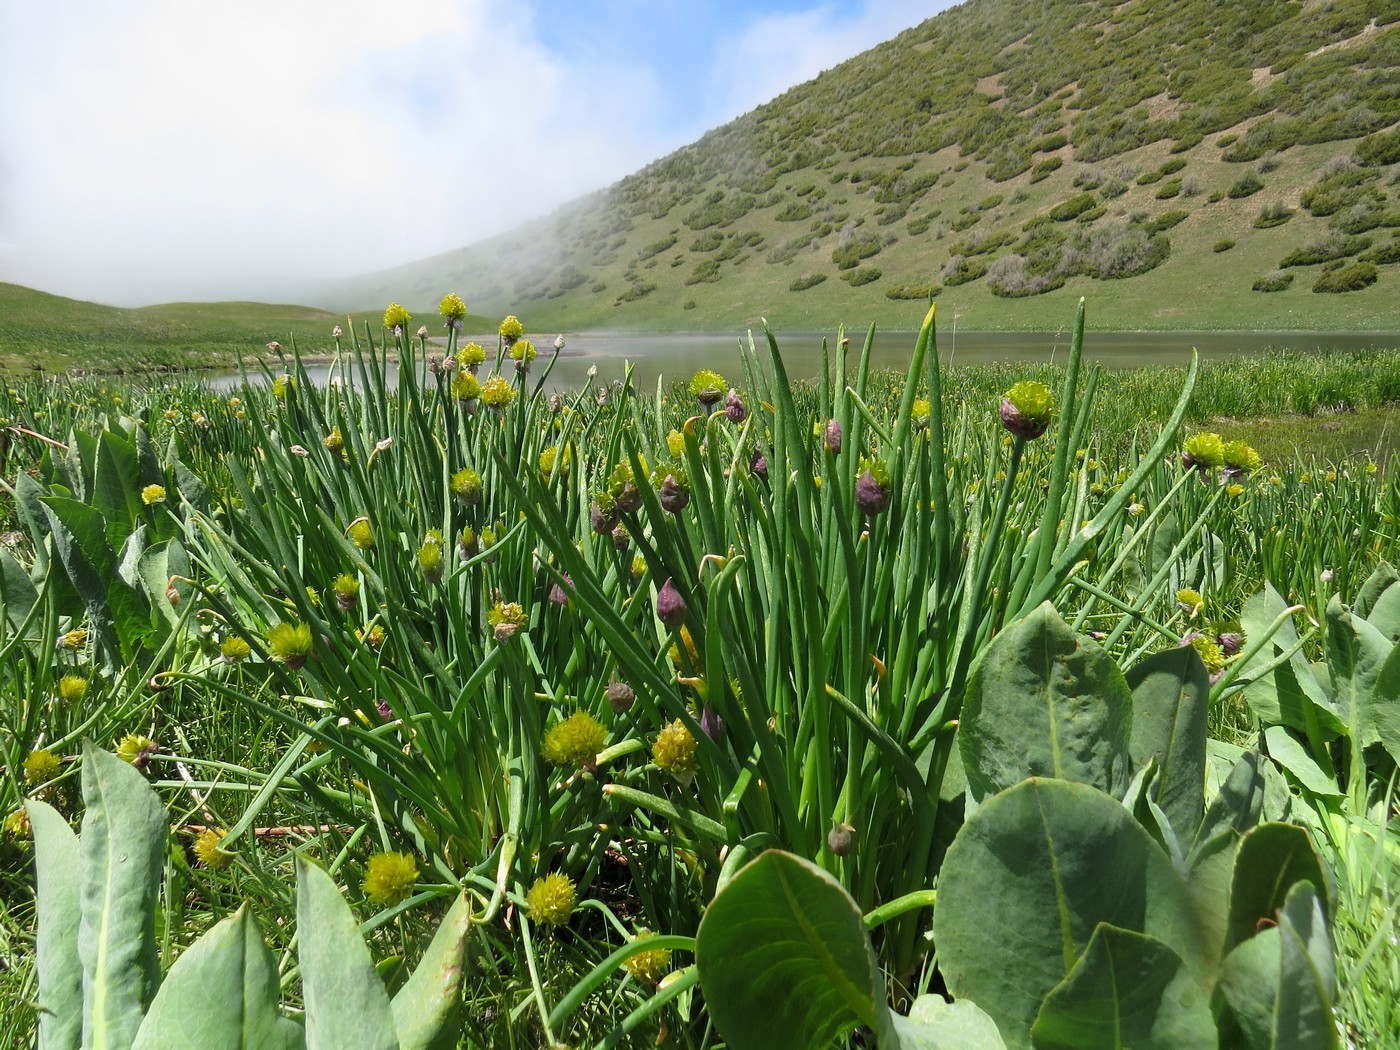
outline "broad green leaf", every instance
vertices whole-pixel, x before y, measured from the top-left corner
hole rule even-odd
[[[944,860],[934,921],[940,968],[954,997],[970,999],[994,1018],[1009,1048],[1030,1047],[1030,1029],[1046,995],[1070,973],[1100,922],[1152,936],[1171,947],[1198,978],[1209,969],[1211,954],[1199,926],[1185,880],[1122,804],[1089,786],[1062,781],[1033,779],[1004,791],[983,804],[964,826]]]
[[[1370,610],[1364,614],[1365,618],[1385,638],[1393,643],[1400,643],[1400,584],[1392,584],[1379,595]],[[1360,600],[1357,602],[1356,615],[1363,615],[1360,608]]]
[[[736,874],[707,909],[697,935],[696,958],[706,1002],[718,1030],[735,1050],[821,1047],[858,1025],[878,1030],[886,1007],[884,982],[855,902],[829,874],[808,861],[780,851],[768,851]]]
[[[302,1028],[280,1014],[279,1003],[280,984],[275,959],[264,943],[245,905],[232,916],[218,923],[185,951],[170,969],[143,1021],[132,1050],[186,1050],[192,1046],[204,1050],[295,1050],[303,1045]]]
[[[1228,1008],[1223,1045],[1242,1045],[1254,1050],[1333,1050],[1339,1042],[1332,1010],[1335,978],[1331,944],[1322,903],[1311,883],[1303,882],[1293,886],[1277,916],[1278,925],[1267,927],[1229,953],[1222,966],[1217,995]]]
[[[1391,649],[1376,678],[1368,709],[1368,722],[1376,737],[1395,762],[1400,763],[1400,643]],[[1400,587],[1395,587],[1393,591],[1400,591]]]
[[[1375,608],[1387,591],[1391,590],[1393,585],[1400,581],[1400,573],[1388,562],[1382,560],[1358,590],[1353,606],[1353,612],[1357,615],[1370,620],[1375,626],[1379,627],[1372,615]],[[1399,591],[1395,597],[1400,597]]]
[[[1267,644],[1258,651],[1241,671],[1238,680],[1249,683],[1243,694],[1248,705],[1265,724],[1281,724],[1306,733],[1313,721],[1329,739],[1343,734],[1347,731],[1341,719],[1331,708],[1328,696],[1314,674],[1302,652],[1296,652],[1288,662],[1259,678],[1257,671],[1297,644],[1300,638],[1293,624],[1286,620]],[[1271,585],[1266,583],[1264,589],[1247,600],[1241,615],[1241,624],[1247,638],[1265,635],[1268,628],[1289,606]]]
[[[25,804],[33,828],[37,884],[37,960],[39,1023],[38,1050],[76,1050],[82,1038],[82,970],[78,948],[80,908],[79,876],[80,842],[65,819],[45,802],[32,800]]]
[[[1169,946],[1149,936],[1100,923],[1086,949],[1067,977],[1046,996],[1031,1032],[1036,1050],[1177,1050],[1184,1047],[1208,1047],[1215,1042],[1215,1026],[1208,1001],[1199,983]]]
[[[1228,926],[1231,883],[1235,859],[1242,836],[1231,828],[1203,843],[1194,853],[1189,872],[1188,885],[1204,935],[1208,940],[1211,958],[1223,957],[1226,932]]]
[[[949,1002],[935,994],[926,994],[916,998],[907,1018],[891,1012],[889,1031],[881,1037],[880,1046],[892,1050],[1005,1050],[1005,1045],[994,1021],[975,1004],[967,1000]]]
[[[10,627],[17,630],[38,599],[38,591],[28,573],[6,549],[0,549],[0,599],[4,604]]]
[[[159,982],[154,931],[158,887],[163,869],[169,818],[155,792],[133,766],[85,740],[81,773],[83,798],[87,806],[80,835],[80,922],[78,943],[83,975],[83,1046],[123,1050],[130,1047]]]
[[[1316,798],[1338,797],[1343,793],[1334,776],[1330,775],[1321,768],[1303,744],[1284,726],[1270,726],[1264,730],[1264,740],[1270,758],[1291,775],[1298,784]]]
[[[111,640],[110,632],[114,632],[123,650],[130,655],[149,631],[149,608],[142,595],[121,579],[117,556],[110,541],[103,518],[92,508],[69,498],[50,496],[43,500],[62,562],[74,586],[88,607],[89,615],[101,634]]]
[[[133,523],[139,519],[142,507],[136,448],[131,442],[110,432],[105,432],[100,435],[96,452],[96,465],[92,494],[91,505],[106,520],[110,546],[119,547],[131,530]]]
[[[1330,912],[1335,896],[1330,876],[1307,831],[1298,825],[1269,823],[1259,825],[1245,835],[1236,854],[1232,878],[1229,921],[1226,940],[1227,951],[1255,935],[1261,923],[1272,923],[1295,883],[1305,880],[1314,886]]]
[[[1135,768],[1155,759],[1160,770],[1148,795],[1166,814],[1178,839],[1184,841],[1198,830],[1204,809],[1205,759],[1210,686],[1208,672],[1195,648],[1187,646],[1156,653],[1134,666],[1125,677],[1132,694],[1132,723],[1129,749]]]
[[[1259,757],[1252,752],[1243,752],[1225,782],[1209,804],[1195,837],[1190,860],[1193,864],[1196,850],[1227,830],[1241,834],[1258,824],[1262,812],[1265,788],[1265,781],[1259,769]]]
[[[1355,745],[1364,747],[1380,740],[1370,717],[1371,700],[1382,666],[1394,647],[1374,626],[1348,611],[1334,594],[1326,610],[1325,648],[1335,705],[1339,715],[1345,719]]]
[[[967,690],[962,710],[958,741],[971,797],[976,803],[1031,776],[1052,777],[1094,786],[1117,798],[1122,796],[1130,779],[1129,741],[1132,713],[1131,695],[1120,671],[1107,652],[1089,639],[1077,637],[1047,601],[1022,620],[1006,628],[989,646]]]
[[[398,1044],[390,1001],[359,930],[359,925],[329,873],[299,855],[297,859],[297,909],[298,953],[305,999],[306,1050],[397,1050]]]
[[[465,945],[470,925],[470,903],[466,893],[461,892],[441,922],[422,960],[391,1003],[400,1050],[433,1050],[438,1047],[454,1047],[459,1033],[456,1027],[464,970]]]

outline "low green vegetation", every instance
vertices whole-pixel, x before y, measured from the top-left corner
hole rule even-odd
[[[1394,1032],[1400,901],[1393,787],[1400,758],[1400,482],[1389,432],[1400,397],[1400,353],[1294,355],[1109,373],[1086,366],[1082,307],[1062,365],[944,366],[930,308],[903,371],[871,371],[873,339],[832,341],[815,380],[793,382],[776,341],[758,332],[735,377],[703,369],[684,382],[643,391],[626,373],[555,391],[550,353],[511,316],[484,347],[451,326],[440,358],[394,303],[382,320],[341,336],[339,382],[318,387],[294,352],[235,390],[215,393],[195,379],[15,375],[0,393],[0,1019],[5,1044],[103,1045],[298,1046],[870,1046],[1078,1047],[1102,1029],[1104,1044],[1382,1047]],[[1336,458],[1319,458],[1310,435],[1336,433]],[[421,363],[388,385],[388,356]]]

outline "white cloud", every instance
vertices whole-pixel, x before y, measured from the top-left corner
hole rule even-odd
[[[625,116],[650,96],[646,74],[619,68],[612,77],[574,78],[565,62],[538,45],[517,6],[485,0],[403,0],[392,7],[366,0],[305,3],[259,0],[220,5],[141,0],[120,5],[6,4],[0,16],[0,38],[7,41],[0,88],[0,277],[115,303],[186,297],[270,296],[299,278],[354,273],[422,257],[492,233],[623,175],[650,158],[650,143],[629,137]]]
[[[0,278],[84,298],[127,304],[186,298],[290,298],[320,279],[381,269],[471,243],[609,183],[675,147],[691,133],[665,121],[666,91],[692,94],[696,126],[720,123],[932,13],[913,0],[871,0],[856,14],[842,14],[830,3],[805,13],[760,17],[729,41],[695,40],[693,70],[654,69],[640,53],[558,53],[541,44],[533,4],[509,0],[247,0],[218,4],[171,0],[128,0],[120,4],[0,3]],[[627,4],[598,8],[614,17],[646,17]]]
[[[724,61],[718,64],[712,74],[712,95],[716,100],[715,111],[721,121],[750,110],[789,89],[952,6],[953,0],[869,0],[857,12],[842,9],[850,6],[826,3],[808,10],[771,14],[751,23],[719,48]]]

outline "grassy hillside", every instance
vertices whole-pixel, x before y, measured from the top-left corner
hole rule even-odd
[[[104,372],[141,371],[162,367],[180,369],[227,365],[241,356],[249,357],[264,353],[266,344],[273,340],[317,353],[332,349],[331,330],[336,323],[346,324],[346,317],[305,306],[246,302],[178,303],[127,309],[61,297],[11,284],[0,283],[0,374],[31,369],[53,371],[76,367]],[[351,315],[353,321],[381,324],[381,311]],[[474,327],[490,330],[496,322],[469,317]],[[431,328],[436,326],[432,318],[424,318]]]
[[[751,322],[762,312],[786,329],[872,319],[914,325],[931,293],[968,328],[1052,327],[1071,312],[1067,301],[1089,294],[1096,324],[1130,328],[1292,327],[1394,329],[1400,281],[1400,6],[1378,0],[1130,0],[968,1],[796,88],[611,187],[499,238],[348,284],[337,294],[351,305],[398,299],[423,306],[456,289],[481,313],[515,312],[544,327],[716,328]]]

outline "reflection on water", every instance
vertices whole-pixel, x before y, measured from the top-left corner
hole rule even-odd
[[[603,381],[621,378],[626,363],[632,362],[637,386],[652,389],[659,378],[681,380],[700,368],[714,368],[739,386],[742,380],[738,334],[567,334],[567,346],[549,375],[551,388],[571,389],[581,385],[594,365]],[[1146,333],[1089,331],[1085,337],[1085,360],[1115,367],[1186,364],[1193,346],[1204,360],[1283,349],[1305,352],[1400,347],[1400,333],[1292,332],[1192,332]],[[954,366],[1006,361],[1063,362],[1069,346],[1068,329],[1057,332],[939,332],[939,348],[943,361]],[[822,338],[827,339],[834,356],[835,332],[788,332],[775,335],[791,378],[812,378],[820,373]],[[871,358],[874,368],[905,368],[910,358],[917,334],[910,332],[876,333]],[[864,331],[850,334],[849,365],[855,366],[864,337]],[[238,375],[214,376],[212,386],[225,389],[238,385]],[[309,366],[313,379],[324,381],[332,366]],[[537,375],[547,362],[547,351],[543,350],[533,370]],[[536,343],[545,348],[552,341],[542,337]],[[390,365],[391,379],[396,379],[396,369]]]

